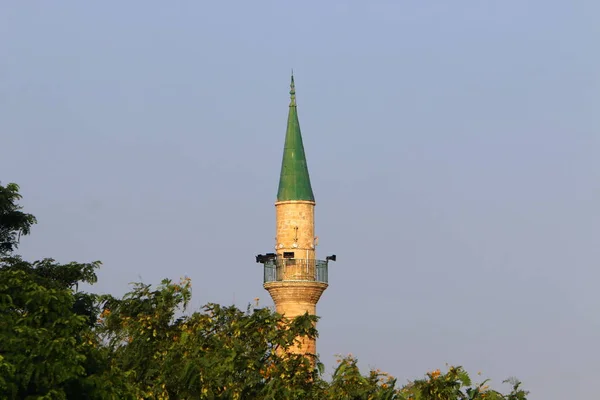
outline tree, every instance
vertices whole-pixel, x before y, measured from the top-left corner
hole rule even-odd
[[[425,378],[413,381],[409,383],[400,390],[400,399],[407,400],[427,400],[431,399],[450,400],[525,400],[528,392],[520,389],[520,382],[514,379],[510,379],[503,382],[512,384],[512,388],[511,392],[505,395],[493,390],[490,390],[487,384],[490,380],[485,380],[478,384],[473,384],[467,372],[461,367],[450,366],[445,374],[438,369],[427,373]]]
[[[141,283],[135,284],[133,290],[121,299],[103,295],[103,311],[100,318],[102,341],[108,344],[113,362],[131,379],[129,385],[138,388],[136,394],[139,398],[158,399],[310,399],[357,400],[525,400],[528,393],[520,389],[520,381],[510,381],[514,386],[507,396],[489,389],[487,381],[474,385],[463,367],[449,367],[446,373],[436,370],[402,387],[397,387],[397,379],[382,371],[372,370],[364,376],[360,371],[357,358],[351,355],[339,358],[337,367],[330,382],[324,380],[322,366],[316,358],[314,369],[307,358],[287,352],[299,336],[317,336],[314,324],[316,317],[306,314],[289,323],[280,315],[266,308],[248,309],[245,313],[233,306],[223,307],[216,304],[207,304],[201,311],[175,317],[184,311],[191,297],[191,281],[186,277],[177,284],[165,279],[156,289]]]
[[[268,308],[241,309],[209,303],[198,311],[185,314],[191,295],[191,282],[187,277],[176,283],[166,279],[157,287],[141,283],[134,284],[132,290],[121,298],[78,291],[80,283],[96,283],[100,262],[60,264],[51,259],[30,262],[9,254],[16,248],[19,234],[28,234],[36,218],[20,211],[18,186],[10,184],[5,188],[0,186],[0,315],[0,399],[171,399],[250,399],[409,400],[526,400],[527,392],[520,388],[520,382],[511,379],[512,391],[505,395],[489,389],[485,382],[473,385],[468,375],[461,367],[450,367],[446,373],[436,370],[399,388],[396,379],[376,369],[363,376],[358,366],[358,360],[351,355],[341,358],[330,382],[323,379],[323,367],[317,357],[310,359],[290,351],[300,337],[317,337],[315,326],[317,317],[306,314],[290,321]]]
[[[29,234],[31,225],[35,223],[35,216],[18,211],[22,208],[15,202],[21,198],[16,184],[10,184],[0,188],[0,399],[35,399],[39,398],[64,399],[68,398],[85,399],[105,398],[106,394],[116,394],[116,398],[125,398],[128,389],[120,386],[119,376],[106,361],[108,353],[98,341],[94,329],[98,312],[97,295],[77,291],[80,283],[94,283],[97,279],[95,272],[100,262],[59,264],[50,258],[30,263],[17,256],[8,256],[16,247],[19,233]]]
[[[396,379],[388,374],[379,370],[371,370],[368,375],[362,375],[358,366],[358,359],[351,354],[344,357],[338,356],[338,365],[333,375],[327,391],[328,399],[352,400],[357,399],[386,400],[391,400],[400,399],[399,395],[400,391],[396,388]]]
[[[17,248],[20,235],[29,235],[31,226],[37,222],[35,216],[19,211],[23,208],[16,203],[23,197],[19,193],[19,186],[14,183],[10,183],[5,187],[0,184],[0,256],[6,255],[12,252]]]
[[[306,358],[287,351],[300,336],[316,336],[314,325],[317,317],[305,315],[287,324],[282,316],[266,308],[242,311],[233,306],[225,307],[215,304],[208,304],[199,312],[175,318],[176,313],[184,311],[191,294],[191,283],[188,278],[176,284],[166,279],[155,291],[148,285],[136,284],[133,291],[119,299],[109,296],[104,297],[104,309],[101,315],[101,335],[110,348],[117,366],[127,373],[139,390],[139,397],[179,399],[197,398],[242,399],[322,399],[322,387],[318,362],[316,370]]]
[[[32,265],[17,258],[0,260],[0,313],[2,317],[0,324],[0,354],[9,367],[17,372],[4,383],[4,390],[7,397],[24,399],[48,396],[52,398],[66,398],[65,387],[69,381],[84,374],[85,348],[88,344],[85,340],[86,317],[76,314],[73,309],[75,298],[70,290],[51,287],[40,282]]]
[[[126,398],[131,391],[127,386],[118,369],[113,369],[108,361],[108,352],[99,341],[90,322],[90,315],[97,316],[97,303],[94,295],[74,291],[72,286],[82,282],[93,283],[97,277],[93,271],[100,263],[60,265],[49,259],[31,263],[24,261],[18,257],[0,259],[0,373],[0,398],[15,399],[103,399],[109,394],[115,398]]]

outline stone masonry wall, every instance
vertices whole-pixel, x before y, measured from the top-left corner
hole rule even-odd
[[[308,201],[287,201],[276,203],[276,251],[279,256],[283,256],[283,252],[295,252],[294,258],[303,259],[315,259],[314,237],[314,209],[315,203]]]

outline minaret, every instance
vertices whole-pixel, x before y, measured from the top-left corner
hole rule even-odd
[[[275,303],[276,311],[289,319],[307,313],[315,315],[317,302],[328,285],[328,260],[336,261],[335,255],[322,260],[316,260],[316,248],[317,242],[314,232],[314,213],[315,201],[310,181],[297,112],[294,79],[292,74],[290,95],[291,95],[281,171],[276,204],[276,252],[257,256],[257,262],[264,263],[264,288],[268,290]],[[292,351],[302,354],[316,354],[316,340],[304,340]]]

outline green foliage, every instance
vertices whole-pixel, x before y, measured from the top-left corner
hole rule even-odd
[[[0,256],[7,255],[13,251],[17,247],[20,235],[29,235],[31,226],[37,222],[33,215],[24,213],[20,210],[23,208],[16,203],[22,198],[19,192],[19,186],[14,183],[10,183],[5,187],[0,184]]]
[[[151,398],[228,398],[235,399],[258,398],[317,398],[319,373],[306,358],[286,352],[300,337],[317,335],[313,325],[317,317],[305,315],[287,324],[283,317],[264,308],[243,312],[235,307],[222,307],[216,304],[207,304],[201,312],[175,318],[176,312],[184,310],[191,295],[191,282],[185,278],[178,285],[166,280],[154,291],[148,285],[136,284],[133,291],[120,300],[107,296],[103,297],[104,305],[99,332],[114,354],[118,367],[128,372],[133,384],[137,385],[141,396]]]
[[[3,317],[0,321],[0,334],[2,338],[0,352],[6,364],[19,373],[11,376],[4,385],[7,397],[20,398],[48,396],[55,398],[66,398],[64,388],[69,380],[84,375],[85,343],[82,336],[87,318],[74,312],[75,295],[69,290],[50,287],[40,284],[34,273],[27,273],[23,267],[26,262],[18,261],[19,268],[13,268],[15,259],[0,260],[0,313]]]
[[[372,400],[389,400],[398,399],[398,391],[395,387],[397,380],[386,373],[379,370],[371,370],[368,376],[363,376],[360,371],[357,358],[350,354],[345,357],[339,357],[337,361],[338,365],[333,375],[332,380],[327,392],[330,399],[353,400],[367,399]]]
[[[37,269],[14,257],[8,264],[0,264],[0,344],[1,394],[8,398],[105,399],[249,399],[434,400],[471,400],[482,399],[525,400],[527,393],[519,389],[520,382],[514,381],[512,393],[504,395],[488,389],[485,382],[473,386],[467,373],[460,367],[451,367],[444,375],[438,370],[427,373],[425,377],[398,388],[396,379],[376,369],[363,376],[354,356],[341,357],[330,382],[323,380],[321,363],[289,352],[301,337],[316,337],[315,316],[305,315],[290,321],[266,308],[242,310],[210,303],[191,315],[181,315],[191,297],[191,282],[187,278],[176,284],[166,279],[155,289],[148,285],[136,284],[131,292],[120,298],[105,295],[98,298],[102,311],[92,327],[86,315],[77,312],[75,291],[62,279],[64,272],[60,268],[72,268],[73,264],[53,266],[57,271],[50,274],[58,280],[39,277],[48,275],[46,269]],[[81,276],[89,265],[81,264]]]
[[[211,303],[188,315],[183,314],[191,298],[191,282],[187,277],[176,284],[166,279],[156,288],[138,282],[122,299],[107,295],[100,296],[79,291],[79,283],[95,284],[99,262],[60,264],[49,258],[29,263],[16,256],[8,256],[16,247],[19,233],[28,234],[35,217],[20,212],[18,186],[10,184],[0,188],[0,399],[19,399],[267,399],[392,400],[526,400],[527,394],[516,380],[508,380],[513,389],[507,395],[488,389],[486,381],[475,385],[461,367],[450,367],[444,375],[438,369],[402,387],[397,387],[397,379],[379,370],[372,370],[366,375],[361,374],[357,359],[351,355],[341,357],[330,381],[323,380],[323,367],[316,356],[311,358],[295,354],[290,350],[300,343],[299,338],[315,338],[317,317],[306,314],[291,321],[266,308],[241,310]]]
[[[525,400],[528,393],[520,388],[520,382],[513,380],[504,381],[513,384],[512,390],[509,394],[505,395],[493,390],[490,390],[486,379],[481,383],[473,385],[467,372],[461,367],[457,367],[451,366],[444,375],[438,370],[427,373],[425,378],[413,381],[400,390],[400,399],[407,400],[507,400]]]
[[[427,373],[425,377],[398,388],[396,378],[378,370],[372,370],[366,375],[361,374],[357,359],[351,355],[339,358],[337,367],[329,383],[322,378],[322,366],[317,359],[311,359],[288,352],[300,336],[316,337],[314,326],[317,317],[304,315],[291,322],[266,308],[242,311],[234,307],[223,307],[216,304],[208,304],[199,312],[176,318],[176,314],[184,311],[191,296],[191,282],[187,278],[176,284],[166,279],[155,291],[149,285],[135,284],[134,290],[121,299],[105,296],[99,331],[110,348],[117,366],[130,378],[129,385],[137,388],[136,395],[142,398],[159,399],[274,399],[409,400],[525,400],[528,393],[519,389],[520,382],[513,382],[513,391],[506,396],[489,389],[485,382],[473,384],[468,374],[460,367],[450,367],[444,375],[438,370]]]

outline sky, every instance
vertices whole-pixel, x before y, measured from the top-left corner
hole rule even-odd
[[[257,298],[262,306],[273,306],[254,255],[272,251],[275,233],[275,202],[288,111],[290,70],[294,68],[299,116],[315,198],[319,258],[335,253],[339,261],[330,265],[329,286],[318,304],[319,328],[318,352],[331,373],[336,354],[354,354],[363,369],[379,368],[397,376],[402,383],[449,363],[493,379],[493,387],[508,389],[501,381],[514,375],[523,381],[533,400],[594,398],[600,354],[600,271],[600,54],[598,50],[600,4],[595,0],[437,1],[223,2],[179,1],[77,2],[1,2],[0,11],[0,182],[20,184],[25,209],[39,218],[31,236],[23,238],[18,252],[30,260],[50,256],[61,262],[102,260],[96,292],[122,295],[135,280],[155,284],[164,278],[192,277],[194,309],[208,302],[246,306]]]

